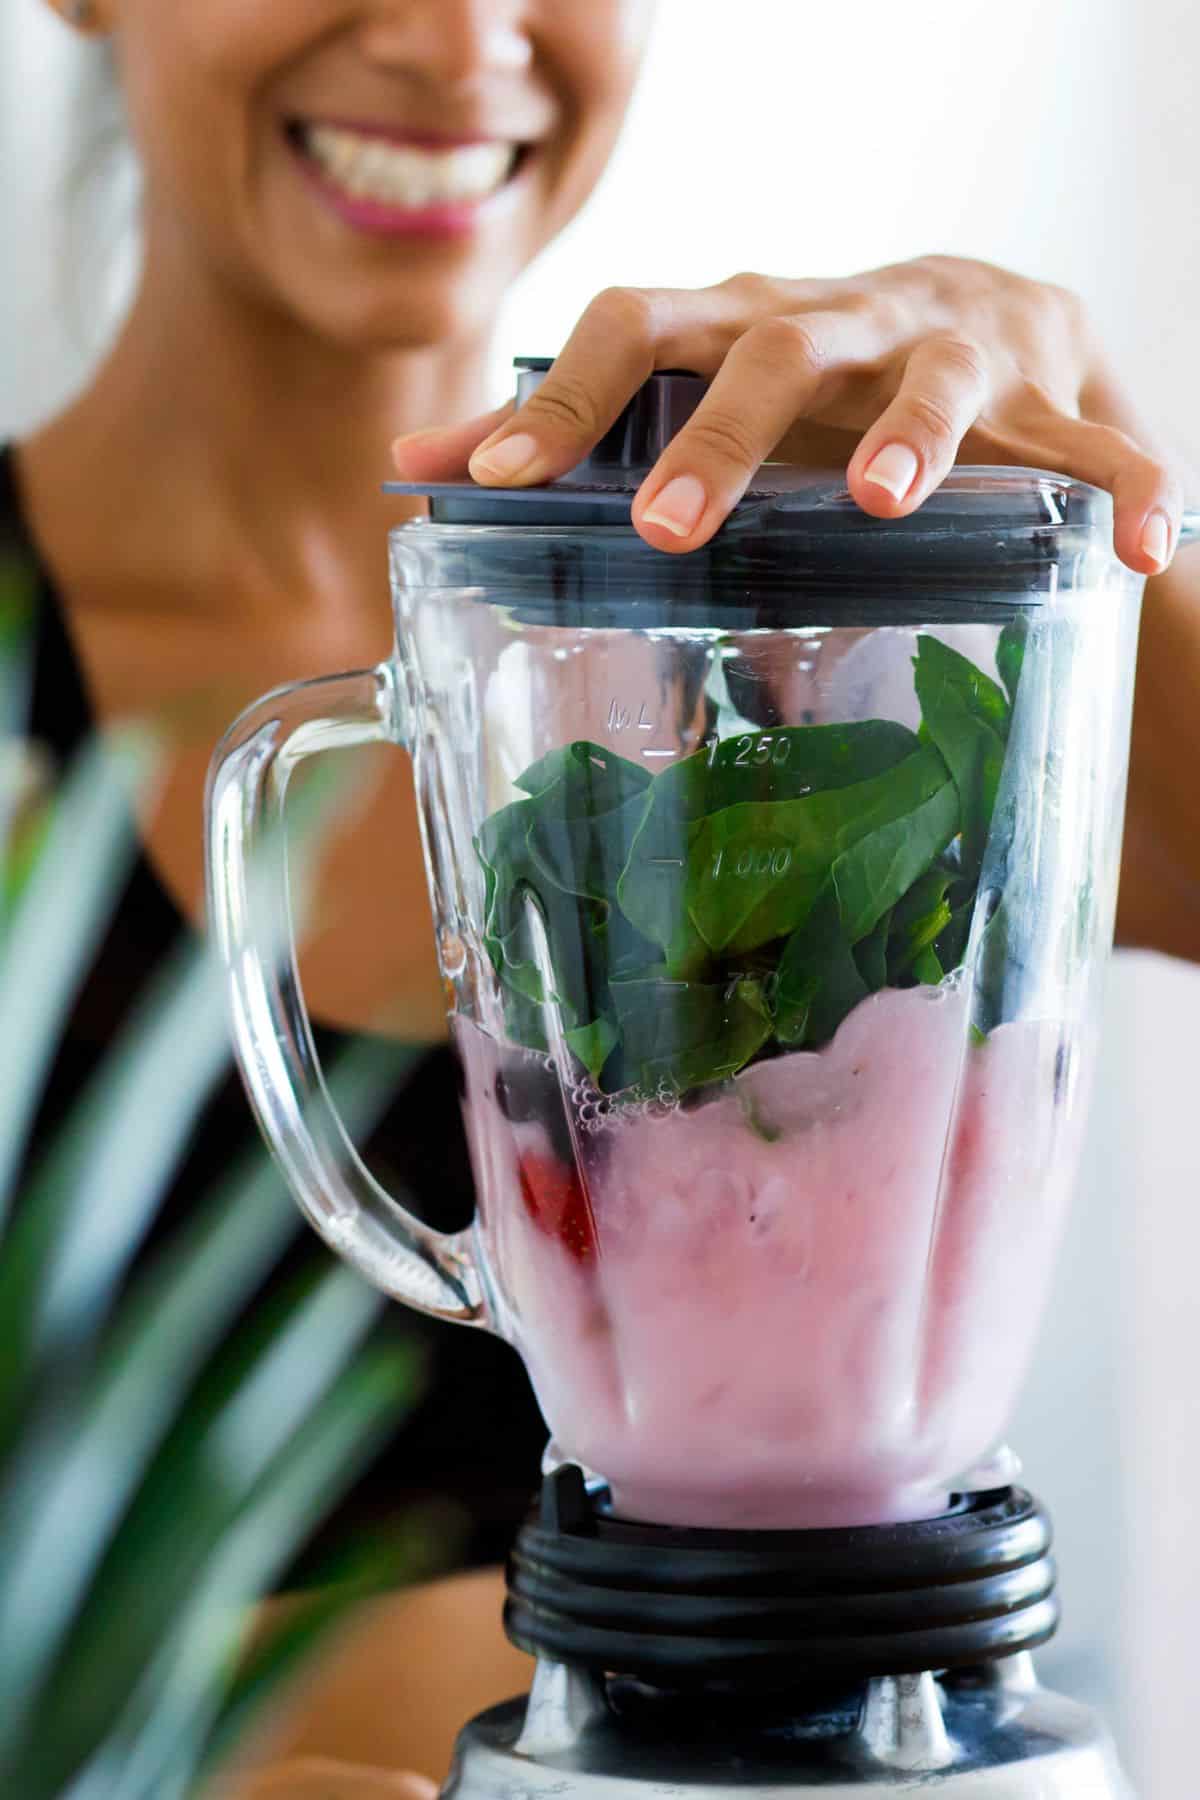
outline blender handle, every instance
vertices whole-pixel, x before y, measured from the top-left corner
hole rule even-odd
[[[207,801],[207,889],[210,926],[227,974],[235,1052],[256,1118],[304,1214],[329,1246],[384,1292],[428,1314],[465,1323],[484,1323],[481,1287],[466,1232],[445,1235],[423,1224],[383,1189],[357,1155],[325,1085],[299,980],[283,822],[285,795],[296,765],[320,751],[406,741],[404,702],[395,668],[386,662],[375,668],[279,687],[241,715],[218,748],[210,771]]]

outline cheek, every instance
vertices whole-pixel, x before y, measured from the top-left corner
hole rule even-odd
[[[652,0],[590,0],[588,5],[556,10],[570,14],[558,50],[557,63],[585,104],[620,118],[628,105],[642,62],[650,29],[657,9]]]
[[[181,209],[210,216],[229,201],[229,185],[247,174],[266,113],[261,102],[272,84],[334,27],[344,11],[344,0],[291,0],[291,4],[267,4],[265,0],[204,0],[203,5],[167,5],[161,0],[122,0],[115,42],[130,123],[149,185],[168,192]]]
[[[568,176],[572,202],[576,205],[600,174],[622,125],[641,67],[648,35],[657,9],[654,0],[589,0],[589,4],[568,8],[556,4],[548,14],[540,49],[549,78],[559,96],[568,125],[564,138],[570,150]]]

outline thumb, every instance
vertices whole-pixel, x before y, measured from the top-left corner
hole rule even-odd
[[[503,406],[462,424],[419,431],[397,438],[391,446],[392,459],[400,479],[413,482],[427,481],[437,482],[467,479],[468,462],[475,449],[513,413],[515,402],[510,400]]]

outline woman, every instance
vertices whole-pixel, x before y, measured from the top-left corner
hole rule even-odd
[[[241,705],[276,683],[378,660],[390,636],[379,544],[403,509],[378,498],[382,456],[397,432],[396,466],[414,480],[464,471],[489,484],[538,482],[574,464],[652,367],[685,365],[714,378],[707,400],[649,477],[633,508],[636,528],[667,555],[704,543],[772,449],[826,463],[841,458],[857,502],[885,519],[915,509],[958,456],[1056,467],[1113,490],[1118,554],[1139,573],[1162,575],[1178,541],[1178,479],[1149,448],[1071,296],[978,264],[934,258],[832,283],[740,276],[702,293],[608,291],[589,308],[547,381],[520,414],[478,415],[489,329],[507,284],[577,211],[606,163],[636,76],[652,0],[265,0],[164,8],[157,0],[61,0],[72,26],[111,39],[144,177],[144,260],[136,301],[115,348],[83,395],[7,456],[7,507],[41,568],[43,600],[37,726],[65,752],[91,721],[156,711],[172,721],[172,758],[162,794],[142,825],[145,857],[87,1019],[100,1039],[171,937],[201,911],[201,787],[213,742]],[[303,979],[313,1013],[329,1027],[383,1026],[438,1044],[445,1026],[405,761],[386,757],[372,799],[327,857]],[[500,1640],[494,1577],[477,1575],[381,1609],[347,1657],[395,1664],[396,1705],[336,1723],[331,1679],[289,1748],[438,1771],[449,1725],[518,1679]],[[538,1425],[510,1353],[474,1334],[438,1332],[432,1400],[394,1449],[390,1477],[459,1493],[475,1520],[472,1559],[496,1557],[536,1476]],[[1200,908],[1178,904],[1195,893],[1200,859],[1188,798],[1173,791],[1172,706],[1140,708],[1124,921],[1135,940],[1200,956]],[[451,1069],[445,1049],[431,1052],[374,1150],[440,1224],[470,1205]],[[1185,573],[1162,580],[1150,604],[1148,679],[1180,694],[1198,659]],[[344,1796],[403,1792],[396,1779],[323,1762],[309,1766],[313,1792]],[[226,1095],[205,1138],[214,1161],[245,1126],[239,1101]],[[256,1791],[303,1794],[305,1775],[295,1762],[262,1776]],[[69,1081],[89,1060],[82,1018]],[[190,1167],[176,1197],[185,1206],[200,1174]]]

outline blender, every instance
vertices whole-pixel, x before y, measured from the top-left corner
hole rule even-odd
[[[390,535],[397,647],[380,667],[281,689],[243,715],[217,754],[209,789],[209,909],[228,970],[236,1049],[253,1107],[300,1204],[325,1241],[389,1294],[436,1316],[500,1333],[521,1353],[551,1432],[541,1494],[509,1561],[506,1629],[536,1660],[531,1693],[465,1726],[447,1793],[490,1797],[918,1791],[982,1800],[1129,1794],[1101,1722],[1038,1684],[1031,1657],[1058,1620],[1049,1522],[1003,1439],[1039,1324],[1077,1159],[1104,958],[1112,935],[1141,580],[1114,559],[1108,496],[1046,471],[959,467],[914,516],[890,522],[865,516],[837,477],[768,463],[711,544],[683,557],[652,551],[630,526],[630,497],[704,391],[694,375],[654,375],[582,466],[542,489],[423,486],[429,516]],[[477,1191],[474,1224],[451,1237],[434,1232],[376,1183],[349,1144],[321,1078],[290,941],[283,800],[294,769],[316,751],[383,742],[413,756],[424,847]],[[550,364],[520,360],[519,400]]]

